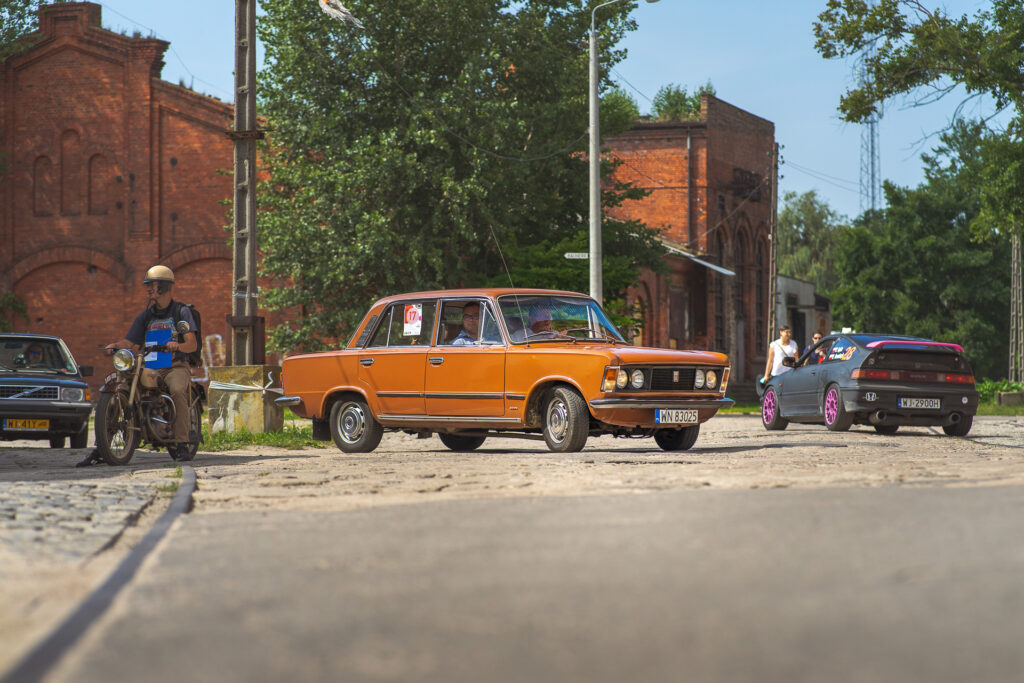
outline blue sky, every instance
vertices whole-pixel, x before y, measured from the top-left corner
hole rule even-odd
[[[775,123],[777,141],[783,146],[780,193],[815,190],[838,213],[851,217],[860,213],[859,193],[861,126],[841,122],[836,111],[840,95],[854,82],[853,63],[823,59],[815,52],[812,25],[826,0],[787,0],[778,3],[761,0],[661,0],[655,3],[640,2],[634,14],[639,27],[622,44],[629,52],[627,59],[615,67],[611,76],[636,99],[644,113],[660,86],[673,83],[691,90],[711,80],[720,98]],[[190,83],[194,89],[230,102],[232,94],[234,3],[226,0],[101,0],[104,28],[154,35],[171,43],[163,73],[165,81]],[[879,128],[882,177],[900,185],[916,186],[922,179],[920,155],[936,144],[934,133],[946,126],[958,99],[952,96],[937,104],[917,108],[900,99],[887,104]],[[952,14],[972,14],[991,5],[985,0],[959,0],[942,3]],[[366,23],[373,18],[359,15],[358,0],[346,4]],[[309,0],[311,11],[317,11],[315,0]],[[928,6],[941,3],[925,0]]]

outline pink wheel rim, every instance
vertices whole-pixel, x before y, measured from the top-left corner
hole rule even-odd
[[[838,412],[838,397],[837,392],[834,388],[829,390],[826,395],[824,409],[825,419],[828,424],[833,424],[837,418]]]
[[[772,390],[768,390],[765,394],[762,409],[763,420],[765,424],[769,424],[774,420],[776,412],[776,401],[775,392]]]

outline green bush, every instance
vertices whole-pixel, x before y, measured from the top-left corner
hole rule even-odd
[[[1024,391],[1024,384],[1017,382],[1011,382],[1006,379],[994,380],[986,379],[976,383],[976,388],[979,394],[979,401],[983,403],[995,403],[998,392],[1013,392]]]

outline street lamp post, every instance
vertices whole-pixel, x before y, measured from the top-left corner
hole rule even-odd
[[[624,0],[609,0],[594,7],[591,13],[589,49],[589,223],[589,258],[590,296],[599,303],[603,303],[602,236],[600,192],[600,142],[599,119],[599,66],[596,25],[596,10]],[[650,4],[659,0],[645,0]]]

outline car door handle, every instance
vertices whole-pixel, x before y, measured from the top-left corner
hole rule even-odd
[[[442,357],[431,357],[427,360],[429,360],[430,364],[435,365],[435,366],[440,365],[444,362],[444,358]]]
[[[374,363],[374,359],[372,358],[362,358],[364,359],[360,359],[360,363],[364,366],[368,367],[372,365]]]

